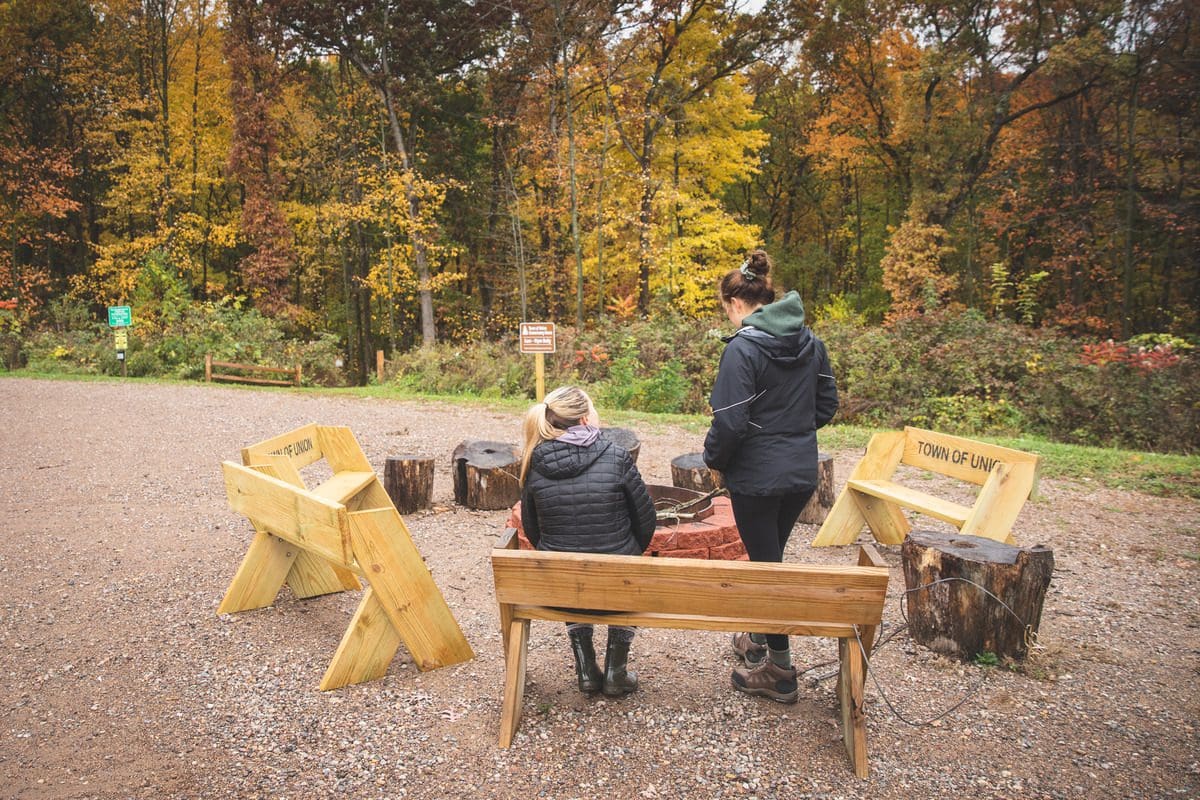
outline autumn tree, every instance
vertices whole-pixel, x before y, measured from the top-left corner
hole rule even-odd
[[[655,216],[654,201],[664,182],[652,170],[661,134],[668,132],[689,105],[703,97],[712,87],[763,56],[773,40],[766,19],[740,13],[737,5],[703,0],[660,0],[638,7],[629,20],[630,34],[614,43],[605,68],[604,85],[616,137],[637,165],[640,190],[638,201],[638,309],[644,316],[649,310],[651,291],[650,276],[655,255],[652,239]],[[704,38],[705,31],[714,34],[704,47],[688,47],[690,34],[696,33]]]
[[[299,41],[314,50],[335,53],[355,68],[378,94],[389,128],[395,152],[413,187],[421,174],[410,146],[413,131],[404,132],[405,122],[411,122],[411,108],[429,98],[431,85],[482,57],[492,45],[491,35],[507,22],[508,10],[499,3],[440,2],[432,0],[394,4],[388,0],[362,0],[349,4],[332,5],[301,0],[272,0],[278,19],[296,33]],[[436,341],[430,266],[425,241],[418,239],[413,242],[413,256],[420,285],[422,342],[428,346]],[[406,190],[405,200],[412,220],[421,219],[420,198],[415,188]]]

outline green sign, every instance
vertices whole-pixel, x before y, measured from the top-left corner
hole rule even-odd
[[[131,310],[130,306],[110,306],[108,309],[108,324],[112,327],[127,327],[131,325]]]

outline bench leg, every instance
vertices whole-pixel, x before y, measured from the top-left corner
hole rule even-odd
[[[223,614],[271,606],[283,585],[300,551],[298,547],[263,531],[258,531],[228,588],[217,613]]]
[[[323,691],[339,688],[343,686],[377,679],[384,676],[401,642],[400,637],[372,587],[368,587],[335,653],[319,687]]]
[[[519,726],[523,702],[526,668],[526,658],[529,633],[529,620],[513,620],[510,624],[506,641],[504,694],[501,717],[499,741],[499,747],[504,748],[510,747]]]
[[[856,540],[866,521],[850,494],[849,489],[843,488],[813,541],[812,546],[848,545]]]
[[[853,543],[869,519],[864,516],[852,492],[844,486],[839,496],[813,542],[812,546],[846,545]],[[904,452],[905,436],[904,431],[879,433],[872,436],[863,457],[851,472],[849,479],[890,479],[901,461]]]
[[[286,579],[286,583],[298,598],[307,598],[349,590],[357,590],[363,587],[353,573],[312,553],[301,551],[296,558]]]
[[[884,544],[902,544],[911,529],[911,525],[899,507],[894,503],[859,492],[848,489],[857,506],[864,517],[876,540]]]
[[[959,531],[964,535],[972,535],[985,537],[1000,541],[1013,542],[1011,530],[1033,487],[1037,467],[1031,463],[998,463],[993,468],[988,478],[982,486],[970,516]]]
[[[417,667],[423,671],[456,664],[473,658],[474,654],[418,550],[412,542],[407,529],[394,507],[350,513],[350,532],[353,553],[393,625],[413,657]]]
[[[839,649],[840,669],[837,687],[841,712],[844,742],[856,775],[861,778],[868,778],[868,761],[866,741],[865,706],[865,683],[866,663],[857,640],[853,638],[839,638]]]

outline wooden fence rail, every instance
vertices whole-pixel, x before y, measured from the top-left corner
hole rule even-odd
[[[205,382],[221,381],[265,385],[290,386],[300,386],[302,376],[301,365],[283,368],[233,362],[216,361],[209,352],[205,359]],[[286,379],[267,377],[274,375],[287,375]]]

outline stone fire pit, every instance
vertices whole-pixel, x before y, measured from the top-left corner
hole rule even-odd
[[[697,506],[683,509],[683,513],[692,517],[675,519],[660,519],[651,543],[643,555],[654,556],[733,560],[749,560],[734,521],[728,496],[718,496],[705,501]],[[648,484],[647,488],[658,509],[674,507],[690,499],[702,497],[702,493],[678,487]],[[517,530],[521,549],[533,549],[524,534],[521,521],[520,501],[512,507],[507,525]]]

